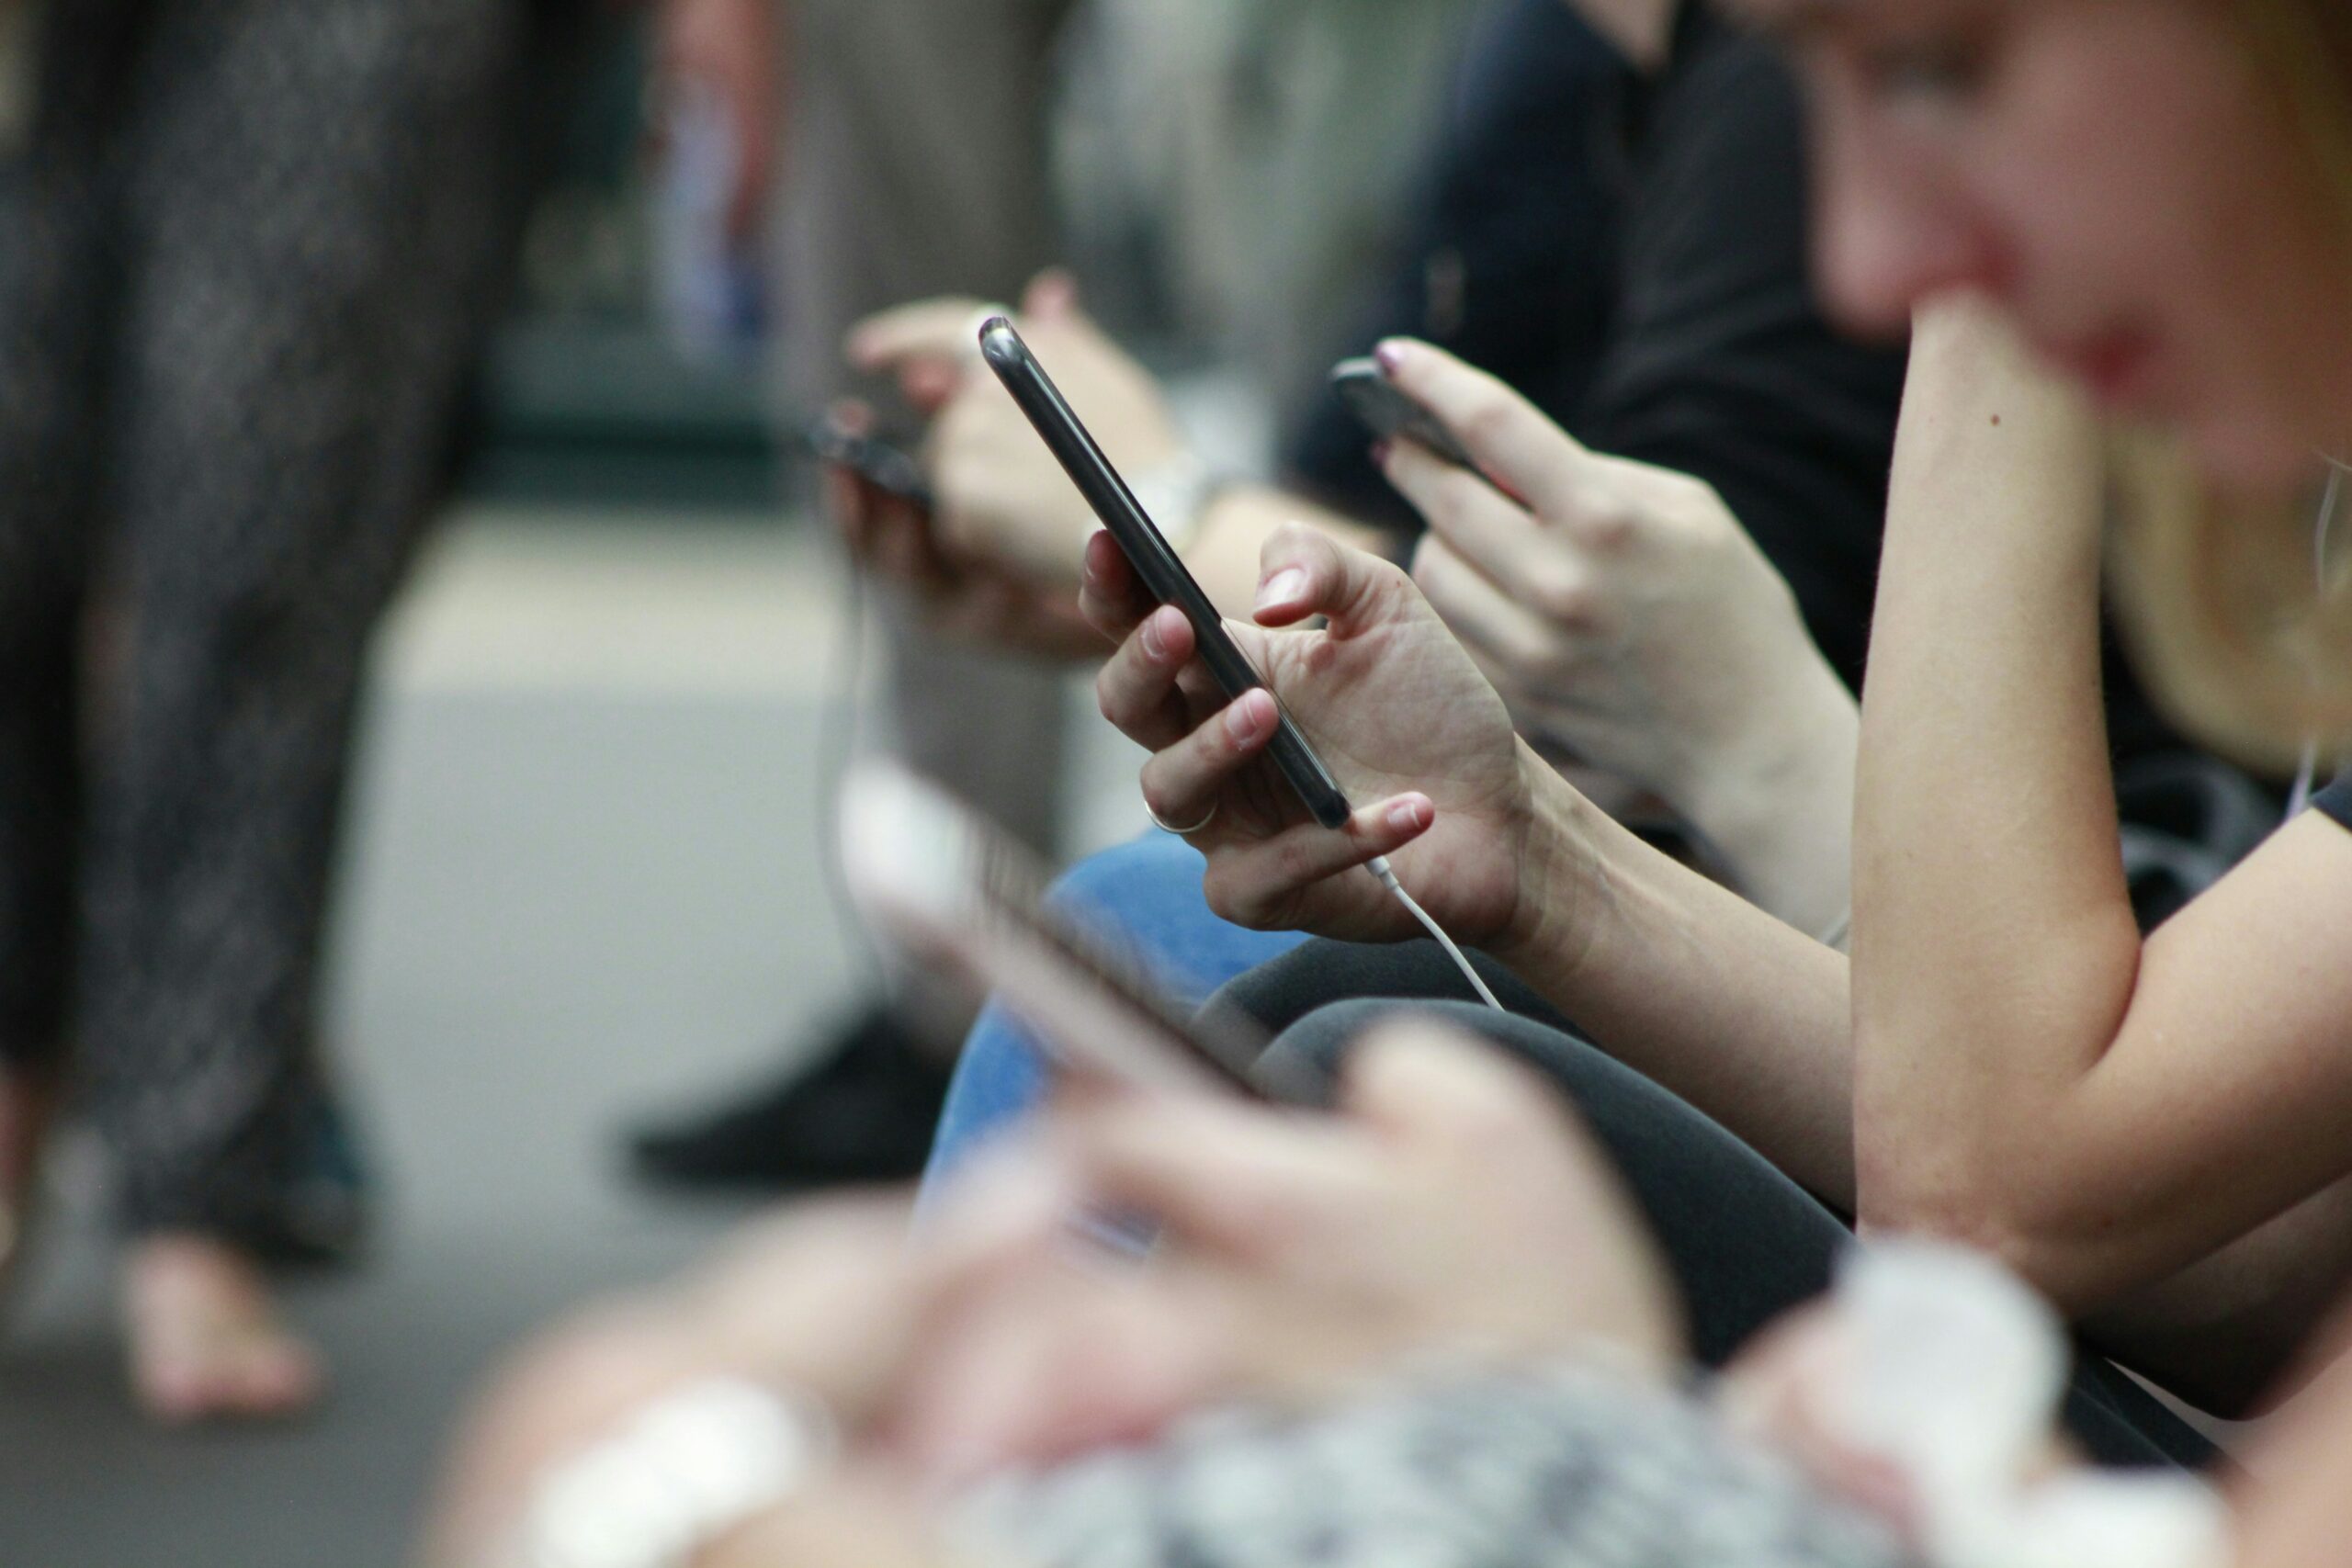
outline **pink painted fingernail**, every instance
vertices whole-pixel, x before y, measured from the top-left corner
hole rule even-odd
[[[1255,607],[1261,611],[1288,604],[1305,596],[1309,581],[1305,569],[1294,567],[1282,570],[1261,583]]]
[[[1405,355],[1404,345],[1397,340],[1391,339],[1381,342],[1374,350],[1374,358],[1384,373],[1392,378],[1400,370]]]
[[[1259,691],[1247,692],[1227,710],[1226,721],[1229,738],[1236,745],[1246,745],[1253,741],[1271,728],[1270,717],[1273,704]]]
[[[1159,616],[1156,613],[1145,620],[1141,627],[1141,640],[1147,655],[1156,662],[1164,660],[1168,655],[1165,638],[1159,626]]]
[[[1398,802],[1391,807],[1387,814],[1391,827],[1399,831],[1417,831],[1426,827],[1433,816],[1431,802],[1420,797],[1411,797]]]

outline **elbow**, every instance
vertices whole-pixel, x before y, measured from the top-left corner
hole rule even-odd
[[[1857,1225],[1864,1238],[1893,1235],[1928,1238],[1963,1246],[1996,1259],[2070,1316],[2087,1304],[2079,1270],[2081,1256],[2018,1174],[2018,1163],[1995,1156],[1941,1151],[1928,1157],[1889,1148],[1864,1135],[1857,1146]]]

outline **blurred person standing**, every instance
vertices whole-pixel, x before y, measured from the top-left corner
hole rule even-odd
[[[841,344],[854,321],[899,299],[951,291],[1009,295],[1059,254],[1048,146],[1056,40],[1078,0],[662,0],[658,52],[664,93],[709,93],[725,106],[739,141],[733,217],[742,241],[768,240],[777,293],[776,400],[791,418],[808,419],[845,395],[880,396],[886,389],[846,369]],[[820,1184],[905,1175],[922,1166],[947,1071],[920,1050],[884,997],[864,998],[855,1015],[778,1084],[684,1123],[641,1133],[635,1141],[639,1168],[656,1178],[701,1183]],[[882,599],[889,650],[884,705],[896,754],[989,811],[1042,851],[1053,846],[1064,741],[1062,671],[1010,659],[983,659],[935,634],[912,605]]]
[[[1408,216],[1407,186],[1472,0],[663,0],[659,52],[669,92],[710,92],[730,107],[741,152],[734,212],[740,237],[769,240],[776,285],[776,393],[787,416],[806,420],[844,397],[870,401],[891,434],[921,426],[889,377],[854,372],[841,350],[854,323],[895,304],[954,293],[1008,301],[1071,247],[1114,253],[1151,276],[1112,281],[1247,361],[1265,388],[1289,388],[1329,347]],[[773,1083],[634,1138],[639,1168],[658,1180],[776,1190],[909,1176],[923,1167],[949,1073],[877,994]],[[882,703],[894,752],[1050,854],[1066,819],[1066,667],[957,638],[906,596],[884,594],[889,663]]]
[[[1389,236],[1408,217],[1405,191],[1470,0],[1378,1],[1287,0],[662,0],[659,56],[668,92],[707,92],[729,106],[741,148],[733,215],[746,241],[765,226],[775,259],[778,404],[805,419],[850,396],[874,404],[887,431],[911,430],[933,410],[910,408],[890,377],[857,373],[843,359],[851,326],[887,306],[948,294],[1012,300],[1069,246],[1137,222],[1180,316],[1221,344],[1251,345],[1261,381],[1285,387],[1371,283]],[[925,1159],[949,1074],[878,994],[773,1084],[634,1139],[639,1168],[660,1180],[776,1189],[911,1176]],[[883,594],[889,652],[884,702],[892,750],[1049,854],[1064,822],[1066,667],[976,646],[936,624],[922,604]]]
[[[363,1192],[317,1019],[316,976],[367,639],[448,478],[457,412],[503,273],[535,28],[561,21],[555,0],[53,0],[32,7],[25,135],[0,156],[0,1258],[17,1250],[44,1133],[70,1088],[112,1152],[126,1250],[121,1285],[132,1385],[142,1406],[162,1419],[279,1416],[309,1405],[322,1385],[317,1358],[273,1306],[270,1268],[348,1258],[362,1234]]]

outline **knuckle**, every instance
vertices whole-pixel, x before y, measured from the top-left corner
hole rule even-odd
[[[1459,535],[1469,519],[1472,508],[1464,489],[1451,484],[1441,484],[1421,489],[1416,503],[1432,529],[1434,536],[1446,537]]]
[[[1590,548],[1602,553],[1623,553],[1634,544],[1642,528],[1643,519],[1636,510],[1623,504],[1612,502],[1597,507],[1585,520],[1582,531],[1584,542]]]
[[[1467,403],[1456,423],[1462,434],[1473,447],[1490,446],[1509,436],[1516,420],[1517,410],[1508,397],[1496,390],[1482,390]]]
[[[1374,599],[1388,600],[1400,592],[1413,592],[1416,580],[1413,572],[1387,558],[1365,553],[1361,562],[1362,581]]]
[[[1693,475],[1673,473],[1660,477],[1657,510],[1684,534],[1703,536],[1738,530],[1736,520],[1713,483]]]
[[[1104,719],[1124,731],[1129,728],[1127,720],[1131,708],[1118,659],[1114,659],[1104,665],[1096,677],[1095,685],[1099,711]]]
[[[1295,544],[1316,537],[1314,532],[1302,519],[1287,518],[1279,523],[1269,536],[1270,542],[1286,545]]]
[[[1526,586],[1530,604],[1549,622],[1569,631],[1589,630],[1596,621],[1600,608],[1600,596],[1588,579],[1579,573],[1555,569],[1532,574]]]
[[[1679,510],[1687,513],[1728,515],[1729,509],[1714,484],[1698,475],[1676,472],[1668,476],[1668,493],[1677,501]]]

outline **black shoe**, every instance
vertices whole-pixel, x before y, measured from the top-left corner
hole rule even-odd
[[[820,1065],[692,1120],[638,1132],[629,1139],[634,1167],[640,1179],[661,1185],[695,1189],[778,1192],[912,1179],[924,1168],[946,1091],[951,1068],[925,1052],[885,1008],[875,1006],[851,1024]]]

